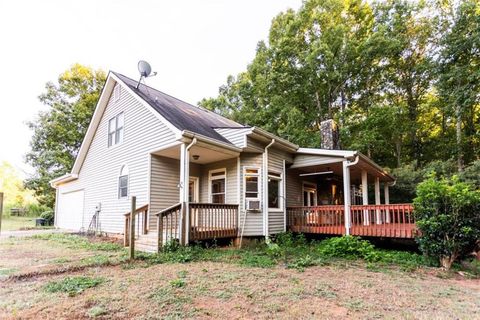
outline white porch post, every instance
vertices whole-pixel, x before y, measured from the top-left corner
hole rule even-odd
[[[362,187],[362,204],[364,205],[368,205],[368,181],[367,172],[364,170],[361,171]],[[368,225],[370,224],[369,217],[369,213],[368,209],[364,209],[363,216],[364,214],[364,225]]]
[[[376,205],[380,205],[381,204],[380,197],[380,181],[379,177],[375,177],[375,203]],[[381,224],[382,222],[381,212],[379,208],[377,208],[376,211],[376,222],[377,224]]]
[[[384,183],[384,200],[386,205],[390,204],[389,197],[389,187],[388,183]],[[386,213],[386,223],[390,223],[390,216],[388,207],[387,206]]]
[[[188,244],[189,231],[189,216],[188,211],[189,185],[189,152],[186,147],[185,143],[181,145],[180,154],[180,202],[182,206],[180,222],[180,240],[181,244]]]
[[[350,212],[351,208],[350,203],[351,205],[350,184],[350,169],[348,166],[348,161],[343,161],[343,178],[344,200],[344,211],[345,229],[345,233],[346,235],[350,235],[350,228],[351,224],[350,219],[351,215]]]

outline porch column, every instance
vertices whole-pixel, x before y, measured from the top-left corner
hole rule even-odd
[[[375,177],[375,203],[376,205],[380,205],[381,204],[380,197],[380,182],[379,177]],[[379,208],[377,208],[376,211],[376,222],[377,224],[381,224],[382,222],[381,212]]]
[[[386,205],[388,205],[390,204],[389,199],[389,187],[388,183],[384,183],[384,200]],[[390,216],[389,209],[387,206],[386,213],[386,223],[390,223]]]
[[[189,232],[186,231],[189,230],[188,221],[188,201],[189,193],[188,195],[189,177],[189,152],[186,147],[185,143],[180,146],[181,147],[180,152],[180,197],[181,209],[180,228],[179,232],[180,238],[180,242],[183,246],[188,243]]]
[[[364,170],[361,171],[362,187],[362,203],[364,206],[368,205],[368,181],[367,172]],[[363,213],[364,217],[364,222],[363,220],[364,225],[368,225],[370,224],[369,217],[369,213],[368,209],[364,209]]]
[[[351,208],[350,181],[350,169],[347,164],[348,164],[348,161],[343,161],[343,178],[344,200],[344,213],[345,233],[346,235],[350,235],[350,229],[351,225],[350,220],[351,215],[350,212]]]

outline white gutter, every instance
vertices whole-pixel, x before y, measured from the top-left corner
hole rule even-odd
[[[279,144],[292,151],[293,152],[299,149],[299,146],[287,140],[270,133],[267,131],[258,127],[252,127],[250,133],[251,134],[252,133],[257,134],[269,139],[274,140],[275,140],[277,144]]]
[[[359,161],[359,155],[355,155],[355,160],[351,162],[349,159],[345,159],[343,163],[343,177],[344,199],[344,212],[345,234],[350,236],[351,218],[351,214],[350,207],[351,203],[350,186],[350,167],[356,165]]]
[[[228,143],[227,143],[214,139],[186,130],[183,130],[177,138],[178,140],[182,139],[182,137],[189,138],[197,138],[198,141],[200,141],[220,147],[233,151],[237,152],[241,152],[242,150],[243,149],[234,146]]]
[[[69,173],[59,177],[51,180],[50,183],[51,187],[56,188],[59,184],[69,182],[78,179],[78,174]]]
[[[183,174],[184,181],[182,181],[183,187],[183,199],[185,207],[185,229],[184,227],[185,234],[184,238],[185,240],[185,244],[189,243],[190,218],[189,209],[189,200],[188,202],[189,196],[189,164],[190,160],[189,151],[197,142],[197,138],[194,136],[190,144],[186,146],[185,151],[185,157],[183,166],[184,168],[184,176]]]
[[[268,217],[269,219],[268,210],[268,149],[277,141],[273,138],[270,143],[265,147],[263,155],[263,197],[264,221],[264,233],[266,238],[268,239],[269,235],[268,230],[269,225],[268,224]]]

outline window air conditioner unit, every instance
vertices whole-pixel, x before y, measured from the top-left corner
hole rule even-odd
[[[247,200],[246,205],[246,210],[251,211],[260,211],[260,201],[258,200]]]

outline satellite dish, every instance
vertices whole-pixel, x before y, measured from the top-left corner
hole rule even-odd
[[[152,69],[149,63],[143,60],[140,60],[138,63],[138,70],[140,74],[140,78],[137,84],[136,88],[138,89],[139,86],[142,79],[142,78],[146,78],[152,76],[154,76],[158,73],[154,71],[152,75]]]
[[[143,60],[140,60],[138,63],[138,71],[139,71],[141,76],[144,77],[148,77],[150,74],[152,69],[149,63]]]

